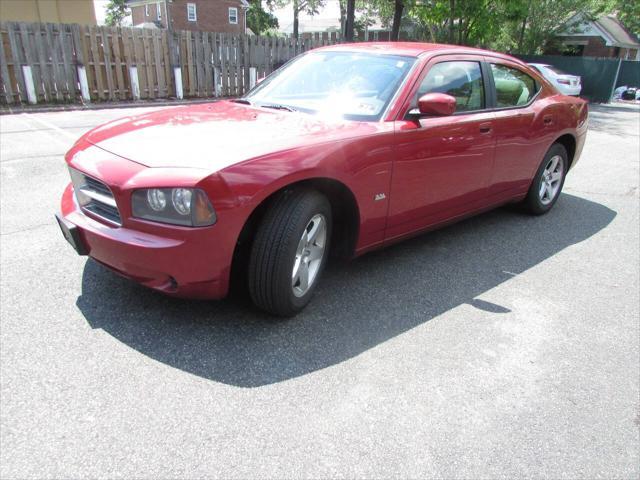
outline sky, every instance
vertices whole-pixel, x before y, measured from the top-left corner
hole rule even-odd
[[[94,1],[94,5],[96,16],[97,23],[100,25],[104,24],[105,20],[105,11],[108,0],[92,0]]]
[[[340,10],[338,0],[327,0],[323,8],[313,18],[303,13],[299,16],[300,26],[300,31],[307,31],[306,25],[312,23],[316,27],[315,30],[323,30],[331,26],[339,28]],[[279,30],[289,33],[293,30],[293,11],[290,4],[280,8],[275,9],[273,13],[277,16],[279,23]]]

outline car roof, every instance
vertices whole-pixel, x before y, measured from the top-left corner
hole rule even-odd
[[[349,43],[332,45],[318,48],[314,50],[333,51],[348,51],[373,53],[417,57],[426,54],[433,54],[433,55],[446,53],[457,54],[478,54],[491,56],[506,59],[523,65],[527,65],[520,60],[511,56],[487,50],[464,46],[443,44],[414,42],[363,42],[361,43]]]

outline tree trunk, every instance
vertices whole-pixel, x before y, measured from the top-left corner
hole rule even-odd
[[[346,20],[345,25],[345,40],[351,43],[354,39],[355,3],[355,0],[347,0]]]
[[[527,11],[523,18],[519,35],[518,45],[518,49],[519,53],[523,53],[524,47],[524,39],[526,28],[527,22],[531,12],[531,6],[532,2],[530,0],[527,6]]]
[[[339,2],[340,16],[340,31],[343,38],[344,38],[346,31],[346,17],[345,0],[340,0]]]
[[[527,17],[523,18],[523,19],[520,31],[518,45],[518,52],[522,53],[523,49],[524,38],[525,28],[526,30]]]
[[[391,37],[391,41],[399,41],[399,36],[401,20],[404,7],[403,0],[395,0],[395,5],[393,21],[392,28]]]
[[[299,28],[299,1],[297,0],[293,0],[293,16],[294,14],[293,23],[293,37],[298,40]]]
[[[469,20],[468,20],[464,30],[463,43],[465,45],[469,45],[469,38],[474,22],[477,17],[474,18]],[[484,45],[484,37],[480,39],[475,39],[476,42],[480,41],[482,46],[483,43]]]
[[[454,28],[455,6],[455,0],[450,0],[449,24],[449,44],[453,44],[454,42]]]
[[[430,22],[428,25],[429,32],[430,34],[430,41],[433,43],[437,43],[436,36],[433,26]]]

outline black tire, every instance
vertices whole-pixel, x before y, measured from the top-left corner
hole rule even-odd
[[[294,189],[282,193],[277,196],[258,227],[251,251],[248,269],[248,282],[250,295],[256,306],[274,315],[288,317],[295,315],[309,303],[328,258],[331,237],[332,215],[330,203],[325,196],[314,190],[306,189]],[[298,247],[305,230],[316,215],[321,215],[326,220],[324,250],[315,278],[304,294],[295,295],[292,277]]]
[[[524,210],[533,215],[541,215],[546,213],[551,210],[557,201],[562,191],[568,168],[568,157],[566,149],[562,144],[557,143],[552,145],[546,154],[537,171],[527,194],[522,203]],[[540,192],[544,178],[545,170],[549,163],[555,156],[560,156],[562,163],[562,173],[558,190],[554,197],[546,203],[541,199]]]

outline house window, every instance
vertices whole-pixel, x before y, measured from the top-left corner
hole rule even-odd
[[[158,1],[156,5],[157,13],[157,19],[159,22],[162,18],[162,4],[159,2]]]
[[[234,7],[230,7],[228,10],[229,23],[232,24],[237,24],[238,22],[238,9]]]
[[[149,15],[149,5],[147,4],[145,4],[144,9],[145,13],[145,17],[148,17]]]
[[[197,21],[197,17],[196,4],[192,3],[188,3],[187,6],[187,17],[188,21],[194,22]]]

